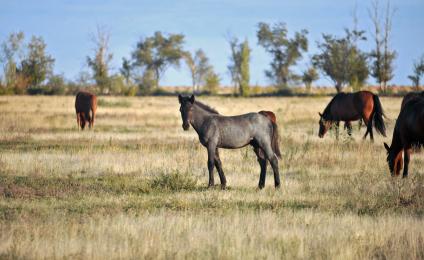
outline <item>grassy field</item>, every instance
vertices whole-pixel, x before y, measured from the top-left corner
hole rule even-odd
[[[259,166],[251,148],[221,151],[221,157],[228,182],[229,190],[207,189],[206,150],[200,145],[193,129],[188,132],[182,131],[177,98],[163,97],[130,98],[116,97],[101,97],[94,131],[78,131],[73,107],[74,97],[4,97],[0,98],[0,258],[163,258],[195,258],[250,259],[254,258],[347,259],[375,258],[380,259],[424,259],[424,157],[422,153],[413,154],[409,179],[390,178],[383,141],[390,142],[393,127],[400,105],[400,98],[381,98],[388,118],[388,139],[377,135],[375,143],[361,140],[366,128],[359,130],[355,122],[353,138],[349,138],[344,130],[338,142],[330,132],[324,139],[318,139],[318,114],[331,98],[265,98],[243,99],[213,97],[200,99],[226,116],[265,109],[274,111],[277,115],[280,133],[282,189],[274,190],[272,173],[269,168],[265,190],[258,190]]]

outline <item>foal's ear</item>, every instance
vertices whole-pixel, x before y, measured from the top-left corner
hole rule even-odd
[[[319,111],[318,113],[321,118],[322,116],[322,115]]]
[[[189,100],[192,104],[194,103],[195,99],[194,95],[191,95],[191,96]]]
[[[384,146],[388,153],[390,151],[390,147],[387,145],[388,144],[384,142]]]
[[[182,102],[182,97],[180,93],[178,96],[179,103],[181,104]]]

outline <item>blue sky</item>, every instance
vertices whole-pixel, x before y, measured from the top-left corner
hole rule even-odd
[[[137,42],[143,36],[150,36],[157,30],[169,33],[184,33],[187,49],[192,51],[201,47],[206,53],[215,69],[221,76],[223,84],[230,84],[227,68],[230,52],[226,37],[229,33],[241,39],[247,38],[252,49],[251,68],[251,84],[270,84],[264,75],[264,70],[268,68],[271,57],[257,44],[256,31],[258,22],[285,22],[290,34],[305,28],[309,31],[309,51],[299,63],[296,69],[300,71],[308,64],[310,56],[317,52],[316,42],[320,40],[323,32],[342,36],[344,27],[352,27],[352,13],[356,3],[359,28],[369,31],[372,27],[367,10],[371,5],[371,1],[339,0],[256,1],[250,0],[151,0],[125,0],[121,1],[99,0],[92,1],[82,0],[40,0],[36,1],[10,0],[0,0],[0,41],[4,40],[10,32],[23,31],[28,39],[30,35],[42,36],[48,45],[47,50],[55,59],[55,73],[64,73],[66,78],[74,80],[80,71],[88,70],[85,61],[87,55],[92,55],[93,45],[89,37],[101,25],[111,33],[110,48],[113,54],[112,70],[117,72],[121,64],[122,57],[129,57]],[[419,58],[424,52],[424,0],[391,0],[392,5],[397,9],[394,18],[391,46],[399,53],[395,64],[395,77],[391,83],[398,84],[410,84],[407,75],[411,73],[413,61]],[[180,69],[169,69],[160,85],[190,85],[190,76],[187,68],[183,65]],[[372,47],[370,34],[367,34],[369,41],[361,46],[367,51]],[[318,85],[330,85],[331,81],[321,76]],[[369,78],[368,83],[374,84],[374,80]],[[386,1],[380,0],[381,5]]]

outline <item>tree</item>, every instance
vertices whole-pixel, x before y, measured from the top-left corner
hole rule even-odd
[[[192,56],[190,52],[185,52],[183,56],[183,57],[190,71],[192,80],[193,93],[198,93],[200,89],[199,89],[201,85],[205,85],[206,77],[211,70],[212,70],[212,66],[209,64],[209,60],[203,50],[199,49],[195,52],[194,56]]]
[[[122,67],[120,68],[120,72],[122,76],[123,76],[127,85],[129,85],[131,81],[131,64],[130,60],[126,59],[127,58],[122,58]]]
[[[296,80],[300,77],[290,70],[291,67],[297,64],[298,60],[302,58],[302,52],[306,52],[308,49],[307,30],[301,30],[300,32],[296,32],[294,37],[290,39],[288,37],[288,31],[284,23],[280,23],[274,24],[272,28],[267,23],[259,23],[258,27],[257,36],[259,45],[265,48],[266,51],[272,55],[271,69],[265,72],[266,76],[275,82],[278,87],[287,88],[289,81]]]
[[[330,35],[323,34],[323,42],[317,44],[320,51],[320,53],[313,56],[313,63],[322,73],[330,78],[334,82],[337,92],[341,92],[342,88],[347,84],[354,84],[363,85],[368,77],[367,54],[359,49],[356,44],[356,40],[365,40],[364,33],[363,31],[350,31],[345,29],[346,36],[340,38]]]
[[[409,75],[408,77],[412,82],[414,87],[418,90],[419,90],[420,86],[420,82],[421,78],[424,74],[424,54],[420,59],[420,60],[414,62],[413,69],[413,75]]]
[[[167,69],[171,66],[179,67],[181,58],[183,57],[184,51],[183,52],[184,35],[180,34],[170,34],[167,36],[158,31],[152,37],[142,38],[137,44],[136,49],[132,52],[133,66],[142,69],[143,73],[154,73],[154,80],[156,89],[159,85],[159,81]]]
[[[307,90],[309,92],[311,91],[311,87],[313,82],[317,80],[318,80],[319,76],[316,70],[313,66],[312,66],[307,69],[307,70],[303,72],[302,78],[302,82],[304,83]]]
[[[217,73],[216,73],[212,70],[210,70],[207,75],[206,78],[205,87],[206,91],[210,94],[215,94],[218,92],[218,88],[220,84],[221,79]]]
[[[95,35],[92,35],[92,41],[95,45],[94,50],[94,56],[92,57],[87,56],[87,65],[92,69],[93,78],[100,89],[100,93],[107,94],[110,90],[109,65],[113,57],[113,53],[109,53],[109,42],[110,36],[103,27],[97,27],[97,31]]]
[[[18,60],[21,55],[22,57],[22,45],[24,38],[24,32],[19,32],[17,33],[11,33],[6,41],[1,44],[0,62],[4,64],[4,70],[5,84],[7,88],[15,88],[17,79],[17,64],[21,63]]]
[[[369,15],[371,19],[374,26],[374,31],[372,34],[375,43],[375,47],[371,54],[372,59],[371,74],[376,80],[379,83],[381,91],[385,92],[387,88],[387,83],[394,77],[393,70],[394,70],[393,63],[397,55],[395,51],[390,50],[389,43],[392,25],[392,20],[395,10],[391,8],[390,4],[390,0],[387,1],[387,5],[385,11],[384,21],[381,21],[380,13],[379,0],[373,0],[372,5],[372,10],[369,10]]]
[[[55,59],[46,53],[46,45],[44,41],[41,37],[32,36],[31,41],[27,44],[28,52],[26,56],[22,61],[20,70],[19,68],[17,72],[22,74],[24,78],[28,79],[28,82],[30,86],[35,88],[40,87],[42,83],[46,80],[46,78],[52,75]]]
[[[228,69],[231,75],[232,81],[241,96],[249,96],[249,88],[250,74],[249,70],[250,54],[251,50],[249,47],[247,39],[242,43],[238,43],[238,38],[232,38],[228,40],[231,49],[230,64],[228,65]]]

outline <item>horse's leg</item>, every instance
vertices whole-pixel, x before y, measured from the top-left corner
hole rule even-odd
[[[347,130],[348,135],[351,136],[352,136],[352,125],[350,121],[346,121],[345,123],[345,127]]]
[[[207,164],[209,173],[209,180],[208,187],[213,187],[214,185],[214,179],[213,172],[215,163],[215,159],[216,145],[208,145],[207,149],[208,151],[208,160]]]
[[[363,117],[363,120],[366,126],[367,126],[365,135],[363,137],[364,141],[365,140],[369,132],[369,127],[370,123],[372,126],[372,123],[364,116],[366,115],[361,116]]]
[[[366,133],[365,134],[363,138],[364,139],[366,139],[366,135],[367,136],[369,132],[370,134],[371,141],[373,141],[372,125],[373,117],[373,112],[371,111],[372,112],[363,111],[361,114],[362,117],[364,122],[367,127]]]
[[[76,113],[77,118],[78,130],[79,130],[81,126],[80,117],[79,113]]]
[[[370,138],[372,142],[374,141],[373,132],[372,124],[372,120],[370,120],[369,123],[368,127],[369,127]]]
[[[336,140],[340,139],[339,138],[339,129],[340,121],[336,121],[335,125],[336,129]]]
[[[91,129],[92,124],[91,126],[92,119],[90,113],[90,109],[89,111],[85,113],[85,116],[88,123],[88,127]]]
[[[411,147],[409,146],[404,148],[404,163],[403,178],[405,178],[408,176],[409,160],[410,162]]]
[[[95,127],[94,126],[95,116],[95,112],[96,111],[92,110],[91,123],[91,128]]]
[[[264,188],[265,184],[266,176],[267,165],[267,161],[264,154],[264,151],[257,146],[256,147],[255,145],[254,150],[257,156],[257,159],[261,169],[258,187],[260,189]]]
[[[268,142],[267,144],[261,147],[264,150],[266,157],[269,161],[273,170],[274,174],[274,178],[275,188],[279,188],[280,186],[280,178],[278,166],[278,161],[277,157],[274,153],[272,149],[271,142]]]
[[[80,119],[81,129],[84,130],[86,123],[85,113],[81,112],[80,115]]]
[[[216,169],[217,169],[219,176],[221,184],[221,188],[224,189],[226,188],[226,178],[223,171],[222,166],[222,164],[219,155],[218,148],[216,148],[215,157],[215,161],[214,161]]]

